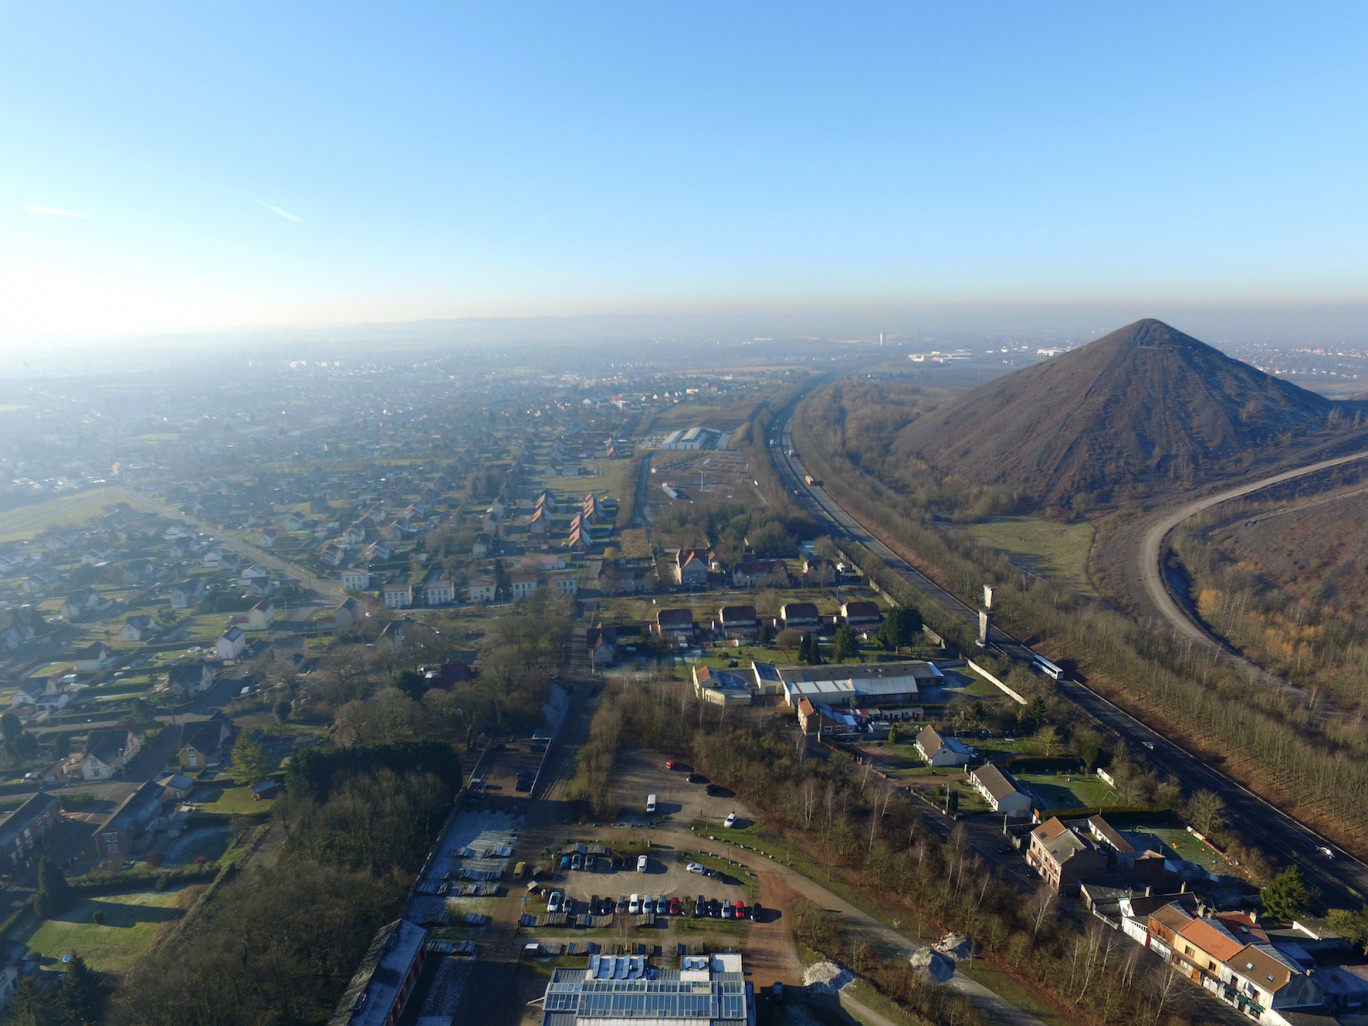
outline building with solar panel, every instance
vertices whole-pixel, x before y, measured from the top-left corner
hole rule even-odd
[[[541,1026],[695,1026],[754,1026],[755,1018],[751,989],[744,979],[740,952],[729,952],[710,955],[683,955],[679,970],[652,968],[644,956],[612,955],[591,955],[588,969],[557,969],[545,994]]]

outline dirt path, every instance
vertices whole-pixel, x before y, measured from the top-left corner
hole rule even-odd
[[[800,898],[787,884],[774,873],[757,870],[756,877],[759,888],[759,902],[766,911],[761,922],[754,924],[748,933],[746,944],[746,968],[750,972],[757,991],[777,981],[788,987],[800,985],[804,968],[798,956],[793,936],[787,925]]]

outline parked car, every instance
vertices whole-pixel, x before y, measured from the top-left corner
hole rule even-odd
[[[667,897],[662,895],[657,899],[655,911],[659,915],[667,915],[669,912],[669,903]]]
[[[735,826],[737,819],[736,813],[732,810],[728,815],[724,821],[724,828],[732,828]]]
[[[628,910],[630,914],[635,915],[640,913],[641,909],[641,902],[639,894],[634,893],[630,895]]]
[[[584,867],[588,871],[595,871],[596,855],[590,854],[585,857]]]
[[[627,912],[629,907],[627,896],[620,896],[618,897],[615,911],[620,914],[623,914]]]
[[[733,918],[738,919],[746,918],[746,910],[742,901],[738,900],[733,909]]]
[[[690,773],[687,778],[687,782],[694,784],[708,784],[709,780],[706,776],[696,773]]]
[[[571,860],[571,866],[572,870],[581,870],[583,867],[583,860],[581,854],[573,854]]]
[[[727,919],[731,918],[732,907],[732,903],[730,899],[724,899],[721,904],[721,919]]]
[[[759,902],[754,902],[748,909],[752,921],[759,922],[762,909],[762,907]]]
[[[680,900],[676,897],[671,897],[669,903],[668,915],[676,916],[680,914]]]
[[[564,899],[563,893],[558,891],[552,891],[548,899],[547,910],[550,914],[562,911]]]
[[[638,872],[645,872],[648,865],[648,857],[645,853],[638,856],[636,868]]]
[[[669,770],[675,770],[678,764],[676,760],[672,759],[666,761],[665,766]]]
[[[721,902],[717,899],[711,899],[708,903],[708,908],[709,916],[713,918],[721,918]]]
[[[706,870],[704,866],[695,862],[691,862],[686,865],[686,871],[693,873],[704,874]]]
[[[707,916],[707,899],[700,893],[697,897],[694,909],[694,918],[701,918]]]

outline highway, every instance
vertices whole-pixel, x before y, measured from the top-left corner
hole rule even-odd
[[[1147,757],[1161,774],[1174,774],[1188,790],[1207,789],[1223,797],[1228,818],[1237,824],[1270,859],[1281,867],[1296,864],[1327,907],[1358,908],[1368,900],[1368,866],[1344,852],[1337,852],[1327,839],[1146,725],[1116,705],[1075,681],[1056,681],[1057,692],[1075,702],[1123,741],[1139,757]],[[809,513],[828,524],[833,539],[845,537],[861,543],[933,600],[963,618],[972,633],[978,634],[978,612],[899,556],[846,511],[823,488],[806,484],[807,472],[792,445],[791,418],[795,404],[776,412],[769,451],[779,477]],[[994,624],[988,641],[1016,661],[1029,661],[1033,653],[1028,647]]]

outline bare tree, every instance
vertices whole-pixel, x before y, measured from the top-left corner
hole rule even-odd
[[[1026,910],[1031,916],[1033,940],[1037,938],[1042,928],[1047,921],[1053,921],[1058,899],[1057,892],[1047,884],[1041,884],[1026,906]]]

